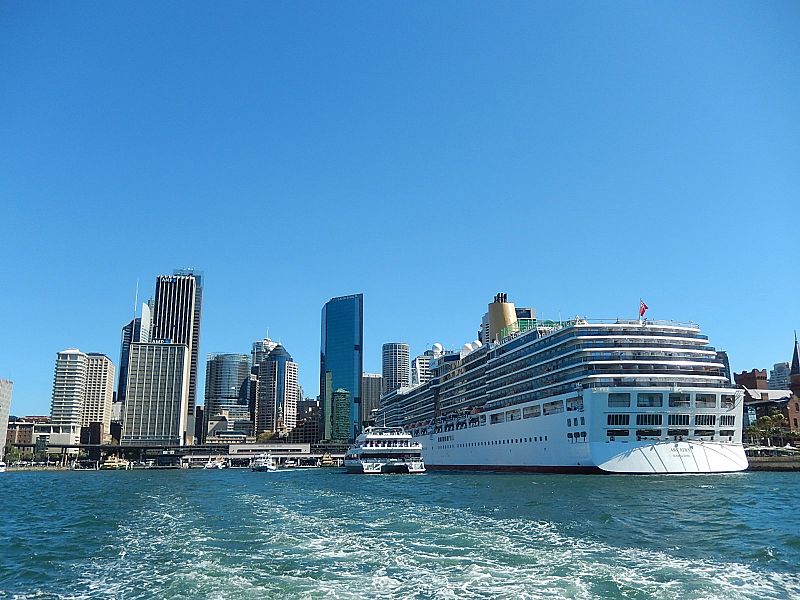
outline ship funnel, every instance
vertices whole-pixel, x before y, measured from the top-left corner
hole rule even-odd
[[[514,331],[517,325],[517,319],[515,305],[507,301],[507,294],[503,293],[496,294],[492,303],[488,305],[489,327],[489,339],[492,341],[499,341],[501,332],[505,330],[504,334]]]

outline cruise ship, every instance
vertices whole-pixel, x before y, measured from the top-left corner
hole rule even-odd
[[[430,352],[430,381],[392,391],[382,397],[379,417],[388,425],[404,427],[421,445],[428,469],[472,469],[555,472],[658,473],[714,473],[742,471],[749,466],[741,442],[743,393],[731,386],[726,354],[716,351],[696,324],[640,319],[591,320],[578,317],[562,322],[537,320],[534,309],[517,309],[504,294],[497,294],[484,317],[479,335],[482,339],[464,345],[458,352],[447,352],[437,343]]]

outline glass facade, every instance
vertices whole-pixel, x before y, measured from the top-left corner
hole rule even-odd
[[[322,309],[321,330],[320,391],[323,414],[323,425],[321,433],[323,439],[344,442],[354,440],[360,429],[361,419],[361,383],[363,371],[363,294],[332,298]],[[346,440],[341,425],[344,421],[343,406],[348,406],[349,431]],[[345,404],[343,397],[345,391],[349,397]],[[334,391],[337,397],[334,403]],[[333,423],[339,424],[334,428]]]
[[[266,357],[261,359],[258,369],[258,398],[256,406],[256,433],[266,432],[287,431],[292,429],[296,423],[298,389],[297,384],[297,365],[283,346],[278,343]]]
[[[250,357],[246,354],[224,353],[208,355],[205,386],[205,411],[208,417],[216,416],[222,410],[228,410],[238,418],[242,418],[241,412],[249,419],[248,399],[250,370]]]

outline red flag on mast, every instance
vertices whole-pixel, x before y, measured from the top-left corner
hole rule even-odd
[[[640,302],[639,317],[643,317],[645,313],[648,309],[649,308],[644,301],[640,299]]]

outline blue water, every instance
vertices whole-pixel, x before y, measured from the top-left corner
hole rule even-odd
[[[0,524],[0,598],[384,598],[800,598],[800,522],[796,510],[800,496],[800,474],[760,473],[702,476],[593,476],[466,473],[430,473],[419,476],[356,476],[325,468],[256,474],[246,470],[0,473],[3,494]]]

